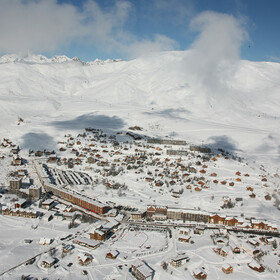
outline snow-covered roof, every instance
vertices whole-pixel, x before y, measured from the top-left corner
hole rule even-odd
[[[55,259],[50,256],[47,256],[41,261],[49,264],[51,264],[55,262]]]
[[[79,253],[78,255],[78,259],[82,261],[82,262],[86,262],[88,258],[89,259],[92,259],[92,256],[86,253]]]
[[[95,247],[100,244],[98,241],[82,237],[77,237],[74,241],[77,243],[83,243],[92,247]]]
[[[232,266],[229,264],[227,263],[223,265],[222,268],[226,270],[231,268]]]
[[[53,199],[48,199],[43,202],[41,203],[44,205],[49,205],[55,202],[54,201]]]
[[[154,271],[151,267],[149,267],[146,263],[142,262],[142,265],[138,266],[137,269],[143,276],[147,278],[148,277],[153,275]]]
[[[258,263],[254,260],[252,260],[249,264],[250,267],[260,268],[262,265]]]
[[[179,254],[175,257],[171,259],[171,260],[175,262],[187,259],[189,259],[189,258],[185,253],[183,254]]]

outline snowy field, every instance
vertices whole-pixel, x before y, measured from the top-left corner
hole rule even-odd
[[[107,155],[115,151],[113,145],[102,148],[103,143],[97,141],[94,145],[103,160],[112,162],[120,158],[119,165],[125,167],[119,176],[104,175],[107,171],[96,163],[90,164],[84,160],[70,171],[64,166],[51,165],[62,181],[63,172],[81,182],[67,187],[107,203],[145,210],[149,204],[215,212],[232,216],[254,217],[258,219],[265,219],[280,226],[278,203],[280,178],[279,85],[280,68],[279,63],[239,61],[227,80],[215,81],[209,89],[200,78],[193,75],[188,62],[189,52],[167,52],[128,61],[83,64],[67,58],[54,62],[32,57],[22,61],[14,61],[13,57],[0,58],[0,116],[0,139],[8,138],[22,149],[21,156],[27,159],[29,163],[25,167],[35,184],[40,184],[34,169],[34,162],[45,163],[46,159],[38,160],[28,156],[29,150],[55,150],[60,158],[75,158],[75,151],[60,152],[61,142],[66,141],[69,134],[75,137],[89,127],[99,128],[109,136],[115,135],[124,149],[122,155]],[[48,221],[0,215],[0,273],[7,271],[0,279],[20,279],[23,274],[43,279],[99,279],[110,280],[133,279],[128,269],[139,259],[143,259],[156,271],[154,280],[193,279],[193,271],[200,267],[204,267],[209,279],[279,279],[279,249],[273,251],[270,245],[260,245],[264,253],[261,260],[268,266],[264,273],[253,272],[247,265],[253,258],[247,253],[235,255],[231,251],[226,258],[213,251],[212,233],[208,231],[201,235],[192,235],[193,243],[179,243],[177,230],[172,228],[172,238],[167,231],[134,230],[129,226],[123,224],[113,237],[94,250],[75,245],[74,251],[62,257],[62,243],[73,244],[72,240],[60,241],[61,237],[71,233],[88,237],[89,224],[79,224],[77,228],[68,229],[68,222]],[[205,172],[201,173],[202,166],[195,163],[202,157],[198,153],[182,158],[181,165],[196,167],[197,173],[183,177],[183,171],[179,171],[177,182],[170,187],[171,173],[178,170],[178,157],[170,155],[168,184],[166,175],[162,180],[164,184],[160,187],[145,180],[148,176],[158,179],[166,167],[166,146],[155,152],[156,147],[146,149],[148,153],[160,152],[148,158],[140,173],[123,165],[127,157],[135,156],[136,144],[129,144],[126,136],[116,136],[118,132],[125,134],[132,125],[142,127],[141,136],[186,140],[187,144],[206,145],[218,154],[218,148],[230,153],[229,160],[223,156],[203,162]],[[7,186],[12,173],[22,167],[11,167],[10,148],[0,148],[0,186]],[[190,258],[189,262],[175,268],[168,262],[180,252],[185,252]],[[50,256],[50,248],[55,248],[53,255],[58,261],[55,266],[48,269],[41,267],[42,260]],[[89,265],[79,266],[78,257],[82,253],[88,253],[93,257]],[[233,274],[225,275],[220,268],[227,262],[234,268]],[[119,256],[113,260],[105,257],[110,250],[119,250]],[[235,204],[233,208],[223,210],[222,205],[230,198]],[[54,239],[50,245],[38,245],[41,237]],[[122,189],[114,189],[106,186],[106,182],[127,186]],[[74,142],[73,147],[80,153],[89,143],[85,141],[79,148]],[[5,193],[0,200],[4,206],[10,199]],[[23,263],[37,255],[34,263],[28,266]],[[196,191],[199,180],[203,180],[205,186]],[[162,261],[169,263],[166,271],[162,267]],[[159,167],[155,162],[156,157],[163,164]],[[24,239],[32,239],[30,244],[25,243]],[[89,183],[81,177],[84,172]],[[22,264],[9,272],[9,268]],[[229,242],[236,239],[229,235]],[[87,270],[87,275],[83,275],[83,270]]]

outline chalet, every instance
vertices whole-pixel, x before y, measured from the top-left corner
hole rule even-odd
[[[146,177],[145,180],[147,182],[153,182],[154,180],[154,179],[150,177]]]
[[[175,198],[179,198],[180,196],[180,192],[174,191],[173,191],[171,195],[171,196]]]
[[[179,267],[180,266],[184,263],[188,262],[191,259],[184,253],[180,254],[179,254],[175,257],[170,260],[170,264],[175,267]]]
[[[153,279],[155,272],[155,270],[150,267],[147,263],[142,261],[138,261],[137,263],[133,264],[132,264],[131,268],[131,272],[134,277],[138,280],[144,280],[149,279],[149,280]]]
[[[268,194],[264,196],[265,200],[271,200],[271,195]]]
[[[274,224],[268,223],[267,226],[267,230],[273,231],[277,231],[277,229],[278,229],[276,224]]]
[[[253,257],[254,257],[260,254],[260,250],[256,249],[255,247],[248,243],[247,244],[243,244],[242,246],[242,250],[248,254],[249,255]]]
[[[106,258],[112,259],[116,259],[117,257],[120,253],[120,252],[116,250],[113,250],[111,251],[106,254]]]
[[[205,268],[198,268],[193,271],[193,276],[197,279],[205,279],[207,278],[207,274],[204,269]]]
[[[167,219],[167,216],[164,214],[159,213],[154,215],[153,216],[154,221],[155,220],[162,221]]]
[[[235,244],[230,244],[230,247],[233,253],[236,254],[240,254],[241,252],[240,247]]]
[[[140,212],[142,211],[138,211],[131,214],[131,219],[136,220],[141,220],[144,216],[146,212],[144,211]]]
[[[12,148],[10,152],[13,154],[18,154],[20,150],[18,146],[17,148]],[[7,141],[7,143],[8,143],[8,142]]]
[[[76,244],[92,249],[96,249],[100,244],[100,242],[86,238],[82,237],[78,237],[72,241]]]
[[[43,151],[38,150],[38,151],[35,152],[35,156],[37,157],[41,157],[43,155]]]
[[[256,197],[255,193],[252,192],[249,196],[252,198],[255,198]]]
[[[49,210],[53,208],[55,204],[55,201],[52,199],[48,199],[42,202],[42,208]]]
[[[49,256],[48,256],[44,258],[41,263],[41,266],[45,268],[51,268],[56,262],[57,261],[53,258]]]
[[[262,230],[267,228],[267,223],[264,222],[259,220],[252,219],[251,221],[252,227],[253,229],[257,229]]]
[[[62,249],[63,253],[70,253],[74,248],[74,246],[69,244],[65,244],[67,245],[64,245]]]
[[[47,222],[51,221],[53,218],[53,214],[49,212],[47,213],[43,216],[43,220]]]
[[[147,209],[146,213],[147,217],[151,218],[153,216],[156,214],[161,214],[166,216],[167,214],[167,207],[150,206],[149,206]]]
[[[189,231],[185,229],[181,229],[179,232],[180,235],[185,235],[183,236],[189,235]]]
[[[55,156],[49,156],[47,162],[47,163],[56,164],[58,162],[58,158]]]
[[[18,166],[22,165],[22,158],[18,156],[16,157],[14,157],[12,163],[14,166]]]
[[[259,246],[260,244],[258,240],[254,238],[249,238],[248,241],[248,243],[255,247]]]
[[[86,253],[79,253],[78,255],[79,265],[83,266],[87,265],[91,263],[93,258],[90,254]]]
[[[225,221],[225,225],[230,226],[235,226],[238,222],[238,220],[234,217],[226,217]]]
[[[103,241],[107,239],[107,233],[106,231],[102,231],[102,229],[96,229],[92,232],[90,232],[90,239],[101,241]]]
[[[213,251],[222,256],[225,257],[227,256],[229,252],[229,248],[227,247],[222,246],[218,246],[218,247],[213,249]]]
[[[39,245],[50,245],[52,243],[52,239],[50,238],[40,238],[39,243]]]
[[[156,181],[155,184],[155,186],[160,187],[164,184],[163,182],[159,180],[160,181]]]
[[[25,208],[27,204],[27,201],[25,199],[21,199],[19,200],[14,203],[14,207],[17,208]]]
[[[204,233],[204,229],[205,231],[204,227],[199,227],[199,226],[195,228],[194,228],[193,232],[195,233],[193,234],[199,234],[199,235]]]
[[[254,260],[249,263],[248,264],[248,265],[251,269],[256,271],[259,272],[263,272],[265,269],[262,265],[258,263]]]
[[[215,215],[210,215],[209,219],[209,223],[214,224],[224,224],[225,218],[227,217],[223,216],[219,216],[218,214],[213,214]]]
[[[181,235],[178,236],[178,241],[182,242],[189,243],[191,239],[191,236]]]
[[[225,274],[229,274],[233,272],[233,267],[232,266],[228,264],[224,264],[222,267],[222,270]]]

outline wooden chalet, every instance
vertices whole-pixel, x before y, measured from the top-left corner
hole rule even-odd
[[[48,256],[44,258],[41,263],[41,266],[45,268],[51,268],[56,262],[57,261],[53,258],[49,256]]]
[[[132,264],[131,268],[131,272],[134,277],[138,280],[154,279],[153,278],[153,277],[155,273],[154,269],[151,268],[147,263],[142,261],[138,261],[137,263],[133,264]]]
[[[183,254],[179,254],[175,257],[170,260],[170,264],[175,267],[178,267],[189,261],[190,259],[184,252]]]
[[[254,260],[249,263],[248,264],[249,267],[253,270],[259,272],[264,272],[265,268],[260,264],[258,263]]]
[[[178,237],[178,241],[182,242],[189,243],[191,239],[191,236],[183,235],[179,235]]]
[[[17,208],[25,208],[27,204],[27,201],[25,199],[21,199],[19,200],[14,203],[14,207]]]
[[[120,253],[118,250],[113,250],[111,251],[106,254],[106,258],[112,259],[116,259],[117,257]]]
[[[209,219],[209,223],[214,224],[224,224],[226,217],[224,216],[220,216],[217,214],[213,214],[215,215],[210,215]]]
[[[100,244],[100,242],[86,238],[81,237],[77,237],[73,242],[81,246],[82,246],[92,249],[96,249]]]
[[[14,157],[12,163],[14,166],[18,166],[22,165],[22,158],[18,156],[16,157]]]
[[[238,222],[238,220],[234,217],[227,217],[225,220],[225,225],[230,226],[236,226]]]
[[[74,248],[74,246],[69,244],[65,244],[67,245],[64,245],[62,249],[63,253],[70,253]]]
[[[228,264],[224,264],[222,267],[222,270],[225,274],[229,274],[233,272],[233,267],[232,266]]]
[[[197,279],[205,279],[207,278],[207,274],[203,268],[198,268],[193,271],[193,276]]]
[[[91,263],[93,258],[89,253],[81,253],[78,255],[78,259],[79,265],[83,266],[87,265]]]
[[[107,239],[107,232],[105,231],[100,230],[102,229],[95,229],[94,232],[90,232],[90,239],[101,241],[103,241]]]
[[[255,219],[251,220],[251,224],[253,229],[256,229],[263,230],[267,229],[267,223],[264,222],[259,220],[253,220]]]
[[[131,213],[131,219],[136,220],[140,220],[144,217],[146,212],[144,211],[140,212],[142,211],[138,211],[138,212]]]
[[[229,248],[224,246],[218,246],[218,247],[213,249],[213,251],[220,255],[221,256],[225,257],[227,256],[229,252]]]

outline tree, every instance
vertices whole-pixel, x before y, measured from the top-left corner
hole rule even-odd
[[[168,263],[166,262],[162,262],[162,264],[161,264],[163,269],[166,270],[168,269]]]
[[[272,247],[273,249],[277,249],[278,247],[277,241],[274,239],[272,243]]]

